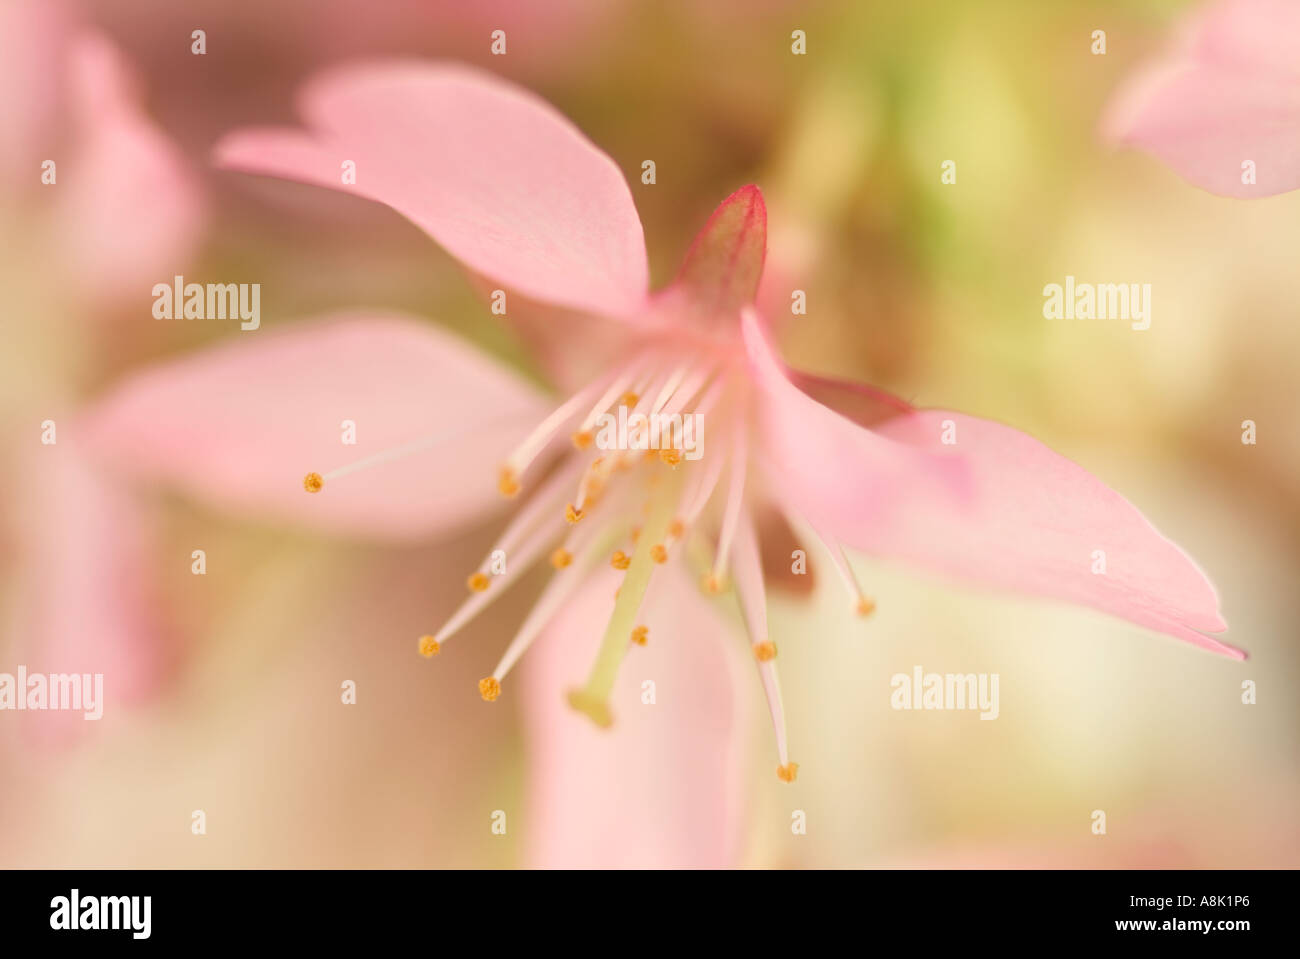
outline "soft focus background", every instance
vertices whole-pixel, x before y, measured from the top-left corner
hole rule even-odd
[[[5,347],[1,354],[4,623],[0,670],[14,670],[35,638],[18,615],[33,581],[33,527],[63,550],[100,549],[20,495],[18,478],[38,446],[42,419],[68,417],[129,369],[239,333],[229,324],[154,321],[150,286],[169,278],[261,282],[263,328],[344,306],[396,307],[443,323],[520,366],[527,356],[447,255],[390,210],[324,190],[212,171],[207,151],[227,129],[293,119],[292,91],[319,66],[363,55],[404,55],[472,61],[535,89],[571,118],[625,170],[644,223],[655,284],[669,280],[695,231],[725,194],[751,180],[768,196],[774,303],[788,311],[789,288],[806,289],[810,310],[785,326],[786,356],[802,367],[868,380],[913,400],[1010,422],[1080,462],[1134,501],[1209,572],[1246,663],[1224,660],[1089,612],[940,586],[883,563],[859,564],[880,611],[866,623],[852,618],[827,574],[810,601],[773,598],[797,785],[776,783],[769,727],[755,720],[743,864],[757,866],[1300,866],[1300,429],[1300,193],[1247,203],[1208,196],[1145,156],[1109,152],[1095,134],[1100,110],[1123,76],[1165,44],[1183,2],[851,2],[571,0],[555,3],[364,0],[106,0],[64,12],[102,30],[133,65],[145,114],[173,141],[202,198],[150,276],[122,294],[69,296],[73,269],[58,255],[88,235],[111,247],[115,227],[147,214],[148,194],[105,223],[72,220],[44,202],[37,166],[6,169],[0,224]],[[402,551],[329,539],[206,512],[178,498],[149,504],[171,564],[157,573],[161,685],[95,725],[0,713],[0,864],[14,866],[506,866],[522,864],[526,797],[523,730],[511,696],[487,709],[475,693],[537,583],[492,609],[434,669],[413,655],[411,640],[446,615],[493,530]],[[937,672],[998,672],[1002,716],[890,710],[888,677],[918,665]],[[1045,321],[1041,288],[1065,278],[1153,284],[1154,319],[1145,333],[1121,321]],[[2,84],[9,145],[16,117],[63,82],[39,71]],[[0,19],[5,51],[41,46]],[[97,626],[70,592],[67,619],[93,636]],[[508,836],[488,831],[491,810],[513,811]],[[358,682],[358,706],[339,706],[340,677]],[[207,548],[209,574],[189,575],[194,544]],[[489,55],[491,30],[507,30],[508,55]],[[190,835],[190,810],[207,811],[208,836]],[[807,811],[808,835],[791,835],[792,809]],[[192,56],[190,32],[206,29],[208,54]],[[1106,810],[1108,835],[1091,835],[1092,810]],[[1107,31],[1107,55],[1090,54],[1092,30]],[[1258,445],[1240,443],[1242,420],[1258,423]],[[807,31],[807,56],[791,55],[793,29]],[[658,183],[639,183],[642,160],[657,161]],[[956,161],[957,185],[940,184],[942,161]],[[1258,684],[1257,704],[1240,702],[1245,679]]]

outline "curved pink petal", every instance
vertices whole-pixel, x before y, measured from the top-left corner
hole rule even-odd
[[[747,701],[736,693],[741,663],[724,646],[729,641],[740,643],[681,570],[671,563],[655,574],[664,579],[652,585],[647,609],[648,645],[629,652],[612,697],[613,726],[603,730],[566,704],[565,691],[581,685],[601,640],[619,578],[611,569],[586,586],[543,634],[521,664],[521,690],[529,748],[527,843],[529,864],[542,867],[587,868],[722,867],[736,863],[740,837],[739,799],[748,724]],[[654,704],[643,703],[643,683],[654,682]]]
[[[399,315],[344,315],[276,330],[234,334],[235,339],[182,360],[161,364],[126,379],[91,409],[81,427],[86,439],[112,466],[141,478],[173,484],[218,507],[340,532],[404,540],[462,524],[501,500],[496,488],[497,468],[512,446],[548,409],[542,397],[514,374],[454,336]],[[303,477],[311,470],[322,474],[413,443],[418,451],[359,472],[328,479],[315,496],[303,492]],[[355,424],[355,444],[345,444],[346,420]]]
[[[1213,5],[1191,24],[1184,49],[1133,78],[1116,96],[1102,122],[1105,137],[1153,153],[1191,182],[1213,193],[1236,197],[1261,197],[1300,188],[1300,5],[1287,0],[1229,0]],[[1254,164],[1255,183],[1243,182],[1246,161]]]
[[[118,52],[104,38],[89,34],[78,37],[69,50],[70,93],[74,110],[72,138],[74,148],[58,165],[57,205],[53,214],[53,245],[66,264],[66,272],[97,299],[135,296],[158,280],[180,273],[197,240],[202,217],[202,203],[198,187],[176,148],[140,110],[132,82]]]
[[[1222,632],[1228,627],[1219,613],[1218,595],[1205,575],[1185,553],[1159,533],[1137,508],[1086,470],[1018,430],[994,422],[947,411],[925,410],[875,426],[883,435],[925,447],[937,447],[948,423],[955,427],[956,448],[971,468],[973,495],[969,509],[946,513],[920,508],[908,511],[906,527],[894,526],[892,543],[882,544],[890,553],[950,575],[977,580],[1018,591],[1087,605],[1234,658],[1245,658],[1241,652],[1199,632]],[[1094,573],[1097,550],[1104,552],[1105,573]]]
[[[904,560],[945,576],[1087,605],[1223,654],[1243,658],[1239,651],[1202,633],[1225,631],[1213,585],[1187,556],[1157,532],[1136,508],[1085,470],[1022,433],[1000,424],[945,411],[926,410],[881,417],[890,407],[885,395],[819,378],[818,394],[840,413],[802,393],[789,380],[750,313],[743,326],[761,395],[768,480],[784,503],[848,545],[885,557]],[[1105,553],[1105,574],[1093,573],[1097,549]]]
[[[24,474],[21,584],[14,633],[21,640],[20,661],[32,673],[103,673],[105,717],[111,719],[116,708],[149,695],[165,675],[169,659],[159,615],[152,519],[129,491],[111,482],[65,437],[31,457]],[[39,733],[69,734],[93,729],[81,712],[27,714],[41,719]]]
[[[750,309],[742,314],[742,329],[756,393],[766,481],[777,490],[783,501],[818,526],[834,533],[847,517],[876,528],[886,527],[906,503],[919,496],[951,503],[962,503],[968,495],[965,465],[959,456],[919,449],[862,428],[799,389],[767,340],[756,314]]]
[[[647,264],[641,225],[626,182],[618,167],[545,100],[486,73],[460,66],[398,63],[354,66],[325,73],[305,88],[299,105],[308,130],[258,129],[235,132],[216,146],[216,161],[225,167],[288,178],[355,193],[389,205],[418,225],[472,270],[536,299],[606,315],[628,315],[641,307],[647,290]],[[343,184],[344,162],[355,162],[355,185]]]

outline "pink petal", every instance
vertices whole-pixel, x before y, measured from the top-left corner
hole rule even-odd
[[[74,109],[73,151],[59,161],[53,243],[65,263],[66,272],[98,300],[135,296],[158,280],[181,271],[198,238],[203,206],[197,186],[178,151],[139,109],[137,93],[118,52],[99,35],[79,36],[69,51],[70,90]]]
[[[4,178],[4,190],[8,196],[16,185],[40,190],[41,162],[46,159],[57,159],[54,152],[59,114],[64,93],[61,68],[71,32],[65,9],[53,0],[5,0],[0,6],[0,90],[5,91],[0,101],[0,171]]]
[[[104,717],[111,720],[119,706],[147,697],[163,679],[168,665],[156,589],[154,536],[149,516],[128,492],[108,480],[62,435],[58,444],[42,447],[25,473],[22,585],[14,633],[22,644],[19,661],[32,673],[102,673],[104,677]],[[79,713],[29,713],[42,719],[39,732],[63,736],[96,728]]]
[[[884,546],[890,553],[952,576],[977,580],[1021,592],[1084,604],[1240,660],[1245,654],[1197,631],[1222,632],[1228,627],[1219,613],[1219,601],[1211,582],[1189,557],[1157,531],[1136,507],[1081,467],[1023,433],[1002,424],[941,410],[924,410],[874,427],[884,435],[923,447],[938,447],[946,420],[955,425],[958,449],[970,467],[975,494],[970,508],[956,513],[915,509],[892,532],[893,542]],[[1106,574],[1093,574],[1094,550],[1105,551]]]
[[[283,177],[356,193],[386,204],[419,225],[467,267],[535,299],[608,315],[623,315],[639,310],[647,289],[647,264],[641,225],[626,182],[618,167],[547,102],[487,73],[460,66],[400,63],[357,66],[326,72],[308,85],[301,97],[301,112],[310,130],[263,129],[234,132],[216,147],[217,163],[231,168]],[[342,184],[343,162],[356,163],[356,185]]]
[[[1202,62],[1276,75],[1300,83],[1300,7],[1291,0],[1220,0],[1202,9],[1191,21],[1188,38],[1191,55]]]
[[[1118,94],[1103,120],[1103,133],[1111,140],[1152,152],[1191,182],[1213,193],[1236,197],[1262,197],[1300,188],[1300,5],[1287,0],[1229,0],[1214,5],[1191,23],[1186,48],[1134,77]],[[1243,161],[1254,161],[1257,183],[1243,183]]]
[[[688,296],[704,323],[733,322],[739,310],[754,301],[763,272],[766,250],[767,213],[762,194],[757,186],[748,185],[739,189],[720,204],[696,237],[687,254],[675,285]]]
[[[567,705],[565,691],[582,684],[603,634],[619,578],[608,569],[587,587],[543,634],[521,664],[529,763],[527,836],[529,863],[541,867],[586,868],[723,867],[737,862],[740,824],[738,812],[748,724],[747,702],[733,692],[740,680],[738,656],[728,654],[729,629],[679,568],[671,564],[655,574],[666,578],[651,586],[648,645],[630,650],[611,701],[615,724],[602,730]],[[655,704],[642,704],[642,683],[655,682]]]
[[[171,483],[218,507],[340,532],[398,539],[418,537],[467,522],[501,500],[495,484],[498,465],[513,445],[549,408],[540,395],[513,374],[459,339],[432,326],[399,315],[344,315],[276,330],[235,333],[234,340],[181,360],[158,365],[121,383],[93,409],[82,428],[97,452],[118,468],[141,478]],[[309,470],[323,473],[422,439],[430,441],[420,452],[359,472],[329,480],[315,496],[303,492],[303,478]],[[345,420],[356,423],[356,445],[343,444]]]
[[[915,448],[862,428],[813,399],[795,385],[762,330],[753,310],[743,313],[742,329],[757,395],[764,455],[768,461],[764,476],[806,518],[833,533],[846,516],[876,527],[888,524],[895,513],[918,495],[959,503],[966,496],[965,468],[959,457]]]
[[[1158,533],[1137,509],[1086,471],[1026,435],[1001,424],[944,411],[925,410],[874,421],[869,431],[805,396],[801,402],[786,389],[769,381],[765,383],[768,450],[777,460],[769,473],[787,502],[851,546],[885,557],[903,560],[945,576],[1089,606],[1223,654],[1243,659],[1243,653],[1202,633],[1226,630],[1213,586],[1185,553]],[[902,491],[870,474],[874,465],[861,455],[865,437],[894,448],[905,445],[943,470],[958,466],[962,490],[924,475],[926,460],[912,460],[916,481]],[[822,381],[822,396],[850,416],[862,393],[845,383],[837,402],[829,381]],[[1093,574],[1094,550],[1105,552],[1106,574]],[[955,428],[955,445],[942,444],[948,422]],[[816,467],[791,466],[791,458],[802,458]],[[752,351],[765,348],[752,343],[758,333],[747,326]],[[771,378],[775,359],[761,359]],[[881,486],[888,497],[882,509]]]

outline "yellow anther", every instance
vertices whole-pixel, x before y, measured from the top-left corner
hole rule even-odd
[[[666,548],[663,544],[656,544],[651,548],[650,555],[652,559],[655,563],[661,564],[666,562],[668,557],[668,552]]]
[[[706,574],[702,577],[701,584],[703,589],[710,594],[718,594],[722,592],[723,588],[723,583],[720,577],[711,572]]]
[[[629,391],[624,393],[620,400],[620,404],[624,406],[633,407],[638,403],[640,398],[638,394],[631,391]]]
[[[491,702],[495,701],[500,695],[501,687],[499,680],[494,677],[487,677],[480,680],[478,684],[479,691],[481,696],[484,701]]]
[[[508,466],[502,466],[499,472],[498,489],[502,495],[508,497],[513,497],[520,491],[520,484],[514,469]]]
[[[557,569],[562,569],[570,565],[573,558],[571,553],[563,548],[558,548],[551,554],[550,561],[552,566]]]
[[[566,505],[565,516],[566,522],[572,525],[577,523],[583,518],[584,514],[583,510],[576,508],[573,504]]]
[[[682,454],[679,450],[672,448],[660,450],[658,454],[661,461],[670,466],[676,468],[682,461]]]
[[[419,638],[418,645],[419,653],[426,658],[430,658],[438,654],[440,650],[440,644],[430,635],[424,635]]]
[[[313,472],[309,472],[305,477],[303,481],[304,490],[310,493],[315,493],[320,491],[323,486],[323,478],[319,473]]]
[[[775,644],[771,641],[762,641],[764,642],[754,643],[752,649],[757,659],[761,662],[769,662],[775,658],[777,654],[777,650]]]
[[[648,627],[644,626],[637,626],[632,632],[630,637],[632,642],[641,646],[646,646],[648,639]]]
[[[594,435],[589,429],[572,433],[571,439],[574,447],[580,450],[584,450],[588,449],[592,446],[594,439]]]
[[[856,611],[859,616],[866,617],[871,615],[876,609],[876,603],[872,599],[865,597],[860,597],[857,603]]]
[[[668,528],[669,536],[675,540],[681,538],[685,530],[685,526],[682,520],[674,519]]]
[[[467,579],[467,585],[470,590],[476,592],[481,592],[485,591],[489,588],[490,582],[488,575],[479,571],[470,575]]]
[[[798,764],[791,762],[777,767],[777,776],[779,780],[785,783],[793,783],[797,776]]]
[[[613,555],[611,559],[611,564],[615,569],[622,570],[628,569],[630,565],[631,559],[624,551],[618,550]]]
[[[647,449],[643,455],[643,459],[646,461],[652,461],[658,458],[659,452],[653,449]]]

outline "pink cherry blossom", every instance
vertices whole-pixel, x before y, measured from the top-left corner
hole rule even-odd
[[[1176,48],[1129,80],[1109,106],[1102,129],[1110,140],[1151,152],[1195,185],[1217,194],[1235,197],[1263,197],[1300,188],[1300,5],[1290,0],[1216,0],[1184,23]]]
[[[767,212],[759,188],[745,185],[725,200],[703,226],[673,284],[650,294],[640,219],[621,171],[551,106],[526,92],[470,68],[402,63],[333,70],[306,86],[300,104],[306,128],[237,131],[216,147],[217,162],[232,169],[301,180],[377,199],[413,220],[487,283],[549,304],[549,350],[580,355],[612,342],[592,377],[547,412],[535,391],[464,343],[409,319],[356,316],[294,326],[140,374],[104,397],[86,437],[122,471],[167,481],[223,506],[390,538],[426,535],[482,515],[495,491],[522,503],[467,582],[468,597],[443,625],[417,641],[424,656],[442,654],[468,623],[532,566],[550,563],[555,572],[479,691],[490,702],[510,687],[514,666],[537,649],[525,681],[534,807],[548,819],[531,841],[535,860],[551,864],[718,865],[736,856],[737,733],[744,720],[714,596],[734,586],[748,645],[771,711],[779,779],[794,781],[776,667],[777,639],[768,632],[759,514],[778,507],[836,569],[852,608],[868,616],[878,600],[860,586],[845,548],[894,557],[945,576],[1087,605],[1230,657],[1243,654],[1208,634],[1225,630],[1214,589],[1196,566],[1119,495],[1081,468],[1010,427],[944,411],[917,410],[879,390],[792,371],[780,359],[753,303],[765,262]],[[599,448],[606,415],[700,414],[707,427],[698,461],[678,449]],[[671,717],[638,708],[640,689],[619,666],[636,656],[674,696]],[[374,435],[357,461],[339,462],[338,422],[348,416]],[[1091,571],[1098,548],[1110,558],[1107,576]],[[347,160],[355,163],[355,185],[340,176]],[[607,336],[588,341],[595,315]]]

